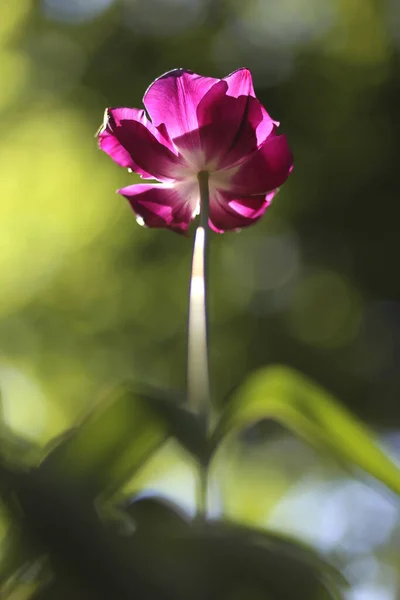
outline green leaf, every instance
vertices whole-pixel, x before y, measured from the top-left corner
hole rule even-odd
[[[270,418],[279,422],[317,448],[329,452],[350,467],[358,467],[378,480],[400,495],[400,471],[380,447],[373,433],[324,389],[302,375],[288,367],[277,365],[261,369],[251,376],[235,393],[231,403],[222,415],[214,433],[214,448],[225,434],[247,426],[261,419]]]
[[[301,589],[301,598],[317,598],[324,600],[339,598],[338,590],[344,586],[344,580],[334,568],[319,557],[316,552],[303,545],[281,536],[224,522],[197,522],[190,524],[176,523],[177,516],[172,507],[167,507],[153,500],[150,510],[140,511],[133,515],[143,535],[137,535],[136,543],[140,545],[140,553],[143,558],[143,569],[164,575],[166,587],[175,587],[175,597],[202,599],[238,598],[278,600],[282,598],[297,600]]]
[[[301,598],[318,598],[322,600],[338,600],[340,596],[339,590],[346,585],[343,577],[313,550],[288,538],[255,529],[238,526],[232,523],[220,523],[216,522],[195,528],[193,543],[187,543],[187,553],[192,549],[205,561],[208,568],[209,577],[220,590],[230,588],[232,596],[228,594],[227,597],[242,598],[267,598],[273,600],[283,598],[297,600],[301,589]],[[214,597],[221,597],[219,592]]]
[[[1,547],[1,553],[2,557],[0,561],[0,590],[4,586],[9,579],[20,569],[27,558],[27,552],[19,531],[18,532],[14,530],[10,531],[4,540],[2,540]]]
[[[135,529],[135,535],[151,535],[174,531],[178,532],[189,527],[189,519],[180,508],[170,501],[155,496],[151,497],[139,497],[135,498],[130,498],[126,500],[119,506],[119,510],[130,519]]]
[[[116,488],[128,479],[169,436],[175,436],[179,442],[200,460],[205,451],[205,439],[200,422],[195,415],[173,402],[148,393],[137,393],[125,387],[114,394],[95,409],[73,430],[68,432],[54,444],[42,466],[56,472],[64,473],[70,479],[92,490],[94,494]]]

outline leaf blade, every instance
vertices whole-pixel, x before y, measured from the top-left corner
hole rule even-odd
[[[259,369],[236,391],[230,405],[222,415],[214,433],[214,447],[218,444],[224,434],[249,425],[263,418],[270,418],[279,422],[314,446],[327,451],[348,465],[358,467],[381,482],[396,493],[400,495],[400,470],[390,459],[380,447],[372,431],[340,404],[334,396],[298,372],[288,367],[277,365]]]

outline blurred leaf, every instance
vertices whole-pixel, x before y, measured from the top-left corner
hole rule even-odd
[[[202,419],[189,410],[184,406],[180,406],[174,401],[166,397],[165,393],[161,394],[150,390],[139,394],[140,400],[149,411],[158,419],[164,422],[170,436],[175,437],[178,442],[194,457],[203,464],[206,464],[208,456],[208,445],[206,433]]]
[[[0,563],[0,598],[14,598],[14,593],[16,598],[30,597],[38,582],[46,573],[47,562],[45,557],[38,557],[25,532],[14,526],[11,530],[5,541],[2,542],[2,559]]]
[[[328,451],[347,465],[359,467],[399,494],[400,490],[400,471],[381,449],[372,432],[347,410],[329,393],[296,371],[284,366],[272,366],[260,370],[251,376],[235,393],[231,403],[222,415],[214,434],[214,446],[219,443],[224,435],[230,432],[247,426],[261,419],[270,418],[280,422],[317,448]]]
[[[38,592],[37,599],[58,600],[71,597],[92,600],[132,599],[182,600],[189,597],[193,600],[229,600],[235,597],[297,600],[300,589],[302,598],[317,598],[326,600],[338,597],[335,589],[341,585],[335,571],[313,552],[302,546],[279,536],[224,523],[185,522],[171,503],[150,499],[137,500],[129,509],[137,526],[134,534],[121,536],[100,520],[93,503],[79,488],[75,488],[62,476],[49,478],[47,473],[39,468],[25,474],[20,473],[17,491],[24,517],[24,522],[31,539],[36,545],[37,555],[47,554],[54,573],[54,582]]]
[[[243,598],[298,599],[301,589],[301,598],[336,599],[340,597],[338,589],[344,585],[344,580],[334,568],[319,557],[317,553],[310,549],[293,541],[269,533],[225,523],[211,523],[199,528],[195,532],[193,548],[197,552],[201,551],[210,571],[211,577],[214,577],[217,589],[216,598],[232,598],[234,593]]]
[[[101,404],[73,430],[67,433],[60,442],[55,444],[41,467],[59,472],[91,489],[96,494],[103,491],[114,489],[130,477],[169,436],[173,436],[193,455],[202,461],[205,454],[205,439],[200,422],[194,415],[174,402],[153,395],[137,393],[126,388],[116,393]]]
[[[97,600],[110,600],[115,597],[123,600],[155,598],[162,600],[172,600],[172,595],[153,574],[151,557],[146,558],[149,562],[149,571],[144,570],[142,554],[134,540],[127,542],[126,536],[122,536],[100,518],[95,503],[84,487],[78,486],[61,472],[56,473],[40,467],[26,472],[22,471],[12,471],[11,476],[14,480],[14,494],[18,501],[17,513],[27,544],[33,551],[35,557],[47,556],[57,585],[62,581],[68,581],[67,587],[71,592],[70,597],[80,597],[71,591],[76,587],[82,594],[82,598]]]
[[[28,552],[24,541],[21,537],[21,532],[14,530],[17,528],[13,527],[9,532],[5,539],[2,542],[1,549],[0,572],[0,589],[4,586],[9,579],[21,568],[23,564],[28,558]]]
[[[120,507],[124,514],[128,515],[132,521],[135,529],[135,533],[140,535],[142,533],[149,535],[155,530],[158,534],[162,531],[169,531],[173,530],[178,531],[189,526],[189,520],[180,508],[168,500],[155,497],[140,497],[127,500]]]
[[[136,537],[146,566],[149,560],[153,568],[165,578],[166,584],[178,586],[179,597],[198,599],[266,598],[273,600],[282,598],[297,600],[301,589],[301,598],[317,598],[321,600],[339,598],[336,590],[343,586],[343,579],[334,568],[319,557],[317,553],[300,544],[279,536],[226,523],[212,522],[176,523],[177,510],[153,498],[144,511],[139,505],[134,518],[138,523],[138,531],[145,533]]]

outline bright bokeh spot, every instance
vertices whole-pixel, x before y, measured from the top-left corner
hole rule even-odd
[[[37,381],[19,369],[10,365],[0,364],[0,374],[2,401],[2,414],[5,423],[11,430],[20,435],[27,438],[39,439],[42,437],[48,423],[47,402],[46,398]]]

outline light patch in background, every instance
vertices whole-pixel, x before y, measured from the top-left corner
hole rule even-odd
[[[267,519],[266,525],[270,529],[297,537],[317,547],[322,551],[328,551],[334,549],[342,538],[346,530],[345,515],[340,513],[336,515],[335,521],[325,521],[324,516],[324,507],[332,490],[332,485],[322,483],[312,476],[305,476],[298,484],[293,487],[270,513]]]
[[[296,47],[307,44],[326,33],[332,27],[336,17],[335,4],[329,0],[290,0],[286,2],[276,2],[272,0],[252,0],[236,5],[234,16],[230,19],[216,37],[213,50],[213,58],[222,70],[231,70],[239,64],[245,64],[250,67],[257,82],[257,78],[267,79],[269,85],[276,85],[289,77],[293,67],[293,52]]]
[[[205,17],[205,8],[203,0],[146,0],[146,3],[139,0],[125,0],[123,4],[123,9],[124,15],[123,22],[139,34],[166,37],[180,32],[190,27],[194,27],[202,23]]]
[[[181,466],[176,466],[169,469],[160,477],[153,480],[146,489],[145,493],[139,495],[139,498],[154,497],[163,498],[173,503],[184,510],[189,517],[194,517],[196,513],[196,506],[195,487],[193,478],[189,478],[186,470]]]
[[[115,0],[42,0],[42,10],[45,16],[53,20],[66,22],[74,24],[90,21],[101,14],[113,4]]]
[[[350,560],[345,566],[343,570],[343,575],[350,584],[356,585],[360,582],[372,582],[376,580],[380,574],[381,568],[380,563],[374,555],[370,554],[364,554],[360,557],[356,557],[354,560]]]
[[[224,301],[241,307],[245,304],[250,305],[252,311],[259,314],[284,311],[290,303],[294,285],[298,278],[301,266],[301,255],[297,237],[294,232],[287,230],[279,234],[243,236],[237,236],[225,241],[222,247],[222,268],[226,281],[226,297]]]
[[[221,516],[249,526],[259,527],[265,523],[266,514],[276,506],[292,484],[292,480],[285,466],[283,458],[284,454],[282,446],[278,452],[278,461],[271,450],[272,441],[268,445],[268,455],[265,446],[259,445],[255,447],[244,446],[236,441],[228,438],[218,448],[211,462],[211,480],[213,484],[210,500],[211,516],[216,517]]]
[[[385,585],[375,585],[361,584],[355,587],[348,592],[345,596],[346,600],[395,600],[397,596],[395,587],[393,584],[388,587],[388,585],[385,581]]]
[[[39,385],[36,381],[21,370],[14,366],[4,364],[0,365],[0,381],[2,417],[6,425],[14,432],[26,438],[36,439],[41,438],[45,429],[47,422],[46,398]]]
[[[398,521],[398,508],[374,489],[355,480],[341,480],[340,482],[326,484],[307,476],[286,495],[269,516],[267,525],[276,530],[286,532],[299,537],[325,551],[341,551],[351,555],[368,554],[389,541]]]
[[[391,35],[397,47],[400,47],[400,3],[396,0],[386,0],[385,5],[385,16],[386,24]]]
[[[369,553],[388,542],[398,522],[399,511],[396,505],[376,490],[370,486],[354,480],[341,483],[331,493],[325,504],[323,511],[323,519],[326,524],[334,524],[338,518],[345,522],[344,534],[340,542],[341,549],[350,554]]]
[[[24,21],[28,16],[32,7],[32,0],[18,0],[18,2],[0,2],[0,43],[6,43],[15,36],[17,28],[22,25],[23,25]]]
[[[136,474],[134,480],[122,491],[125,497],[133,496],[141,498],[146,497],[159,497],[174,503],[185,511],[188,516],[193,517],[196,513],[196,466],[191,458],[174,439],[170,439],[144,464],[140,472]]]
[[[2,198],[0,209],[0,314],[9,314],[25,304],[37,293],[47,286],[53,277],[80,248],[89,244],[105,225],[110,228],[110,218],[119,204],[110,201],[108,189],[112,186],[113,168],[98,168],[98,155],[92,132],[77,112],[54,106],[51,111],[43,107],[13,125],[12,136],[4,130],[0,155],[0,177],[2,184]]]
[[[269,87],[281,83],[289,78],[293,69],[293,54],[289,48],[277,48],[268,44],[267,40],[252,39],[243,31],[240,21],[235,19],[228,22],[215,36],[211,49],[211,57],[220,71],[225,73],[234,71],[238,64],[245,64],[251,69],[255,85],[259,80],[265,86]]]
[[[390,61],[392,51],[390,47],[390,42],[384,16],[384,10],[383,3],[370,0],[336,0],[337,12],[336,22],[329,35],[324,38],[323,51],[349,63],[378,67],[374,73],[374,81],[384,81],[388,74],[389,70],[383,67]],[[398,0],[393,0],[394,4]]]
[[[291,0],[280,2],[273,0],[250,0],[249,2],[243,3],[239,14],[240,24],[244,37],[276,47],[289,47],[306,43],[326,33],[333,25],[336,15],[335,6],[331,0]]]
[[[333,271],[320,268],[311,268],[305,270],[294,291],[291,304],[287,316],[287,326],[291,335],[304,343],[326,348],[334,348],[344,346],[354,339],[360,327],[363,311],[361,297],[351,283]]]

